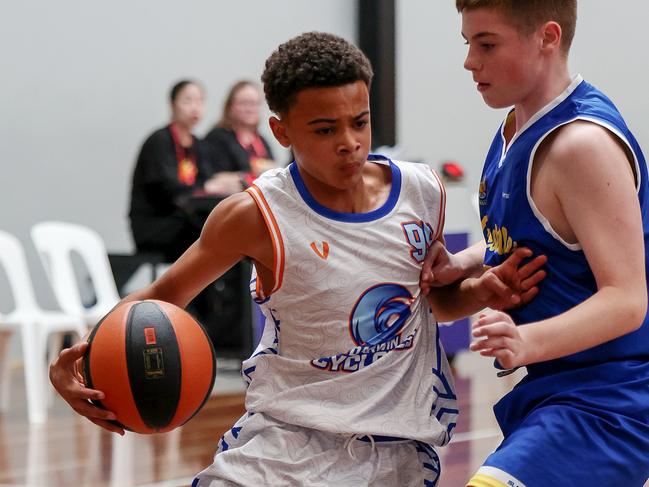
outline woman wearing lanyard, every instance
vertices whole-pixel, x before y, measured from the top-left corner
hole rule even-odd
[[[170,92],[171,123],[150,135],[141,148],[133,175],[130,212],[131,229],[138,252],[161,252],[170,262],[180,256],[199,236],[203,221],[196,221],[184,208],[183,203],[195,192],[205,190],[205,184],[210,174],[209,153],[205,144],[193,136],[191,131],[202,118],[204,110],[204,96],[202,88],[194,81],[184,80],[175,84]]]
[[[258,86],[252,82],[243,80],[235,83],[229,92],[224,105],[221,119],[213,129],[206,135],[205,139],[213,148],[213,170],[216,174],[213,183],[222,182],[224,192],[230,193],[238,191],[250,184],[253,179],[266,170],[276,166],[269,144],[258,132],[262,99]]]

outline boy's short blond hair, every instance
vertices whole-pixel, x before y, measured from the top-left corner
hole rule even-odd
[[[456,0],[456,7],[459,12],[481,8],[492,8],[500,10],[516,27],[522,34],[529,35],[544,22],[555,21],[561,26],[562,32],[561,48],[564,53],[568,53],[575,33],[577,14],[577,0]]]

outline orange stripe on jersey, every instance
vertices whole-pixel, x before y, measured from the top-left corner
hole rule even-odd
[[[245,190],[252,196],[260,211],[264,219],[273,243],[273,250],[274,254],[273,261],[273,272],[275,280],[274,286],[269,295],[277,291],[281,286],[283,278],[285,255],[283,241],[279,227],[272,211],[261,191],[257,186],[253,185]],[[258,281],[259,283],[259,276],[257,276]]]
[[[255,288],[255,295],[262,300],[266,298],[264,294],[261,279],[258,273],[257,273],[256,277]]]
[[[429,167],[439,185],[441,198],[440,199],[440,214],[438,218],[438,226],[433,241],[434,241],[440,238],[443,232],[445,220],[446,191],[445,187],[440,178],[435,170]]]

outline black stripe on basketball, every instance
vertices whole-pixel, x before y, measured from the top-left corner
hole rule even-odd
[[[126,327],[126,353],[128,374],[134,401],[144,423],[151,428],[163,428],[168,425],[175,415],[180,396],[181,380],[181,367],[180,354],[173,326],[163,310],[155,303],[146,301],[136,304],[130,309]],[[147,337],[152,335],[144,330],[154,328],[155,341],[147,343]]]

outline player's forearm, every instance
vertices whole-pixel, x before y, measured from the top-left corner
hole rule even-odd
[[[438,321],[443,322],[453,321],[459,319],[472,315],[480,311],[485,307],[483,303],[478,300],[474,292],[474,287],[475,279],[470,278],[454,284],[439,288],[433,288],[428,295],[428,301],[435,316]]]
[[[634,331],[641,325],[647,311],[647,291],[632,291],[611,287],[604,287],[590,298],[568,311],[552,318],[518,327],[523,339],[528,345],[524,364],[540,362],[563,357],[589,349]]]
[[[484,257],[486,246],[484,239],[481,240],[467,248],[454,255],[461,260],[463,271],[464,278],[480,276],[484,271]]]

